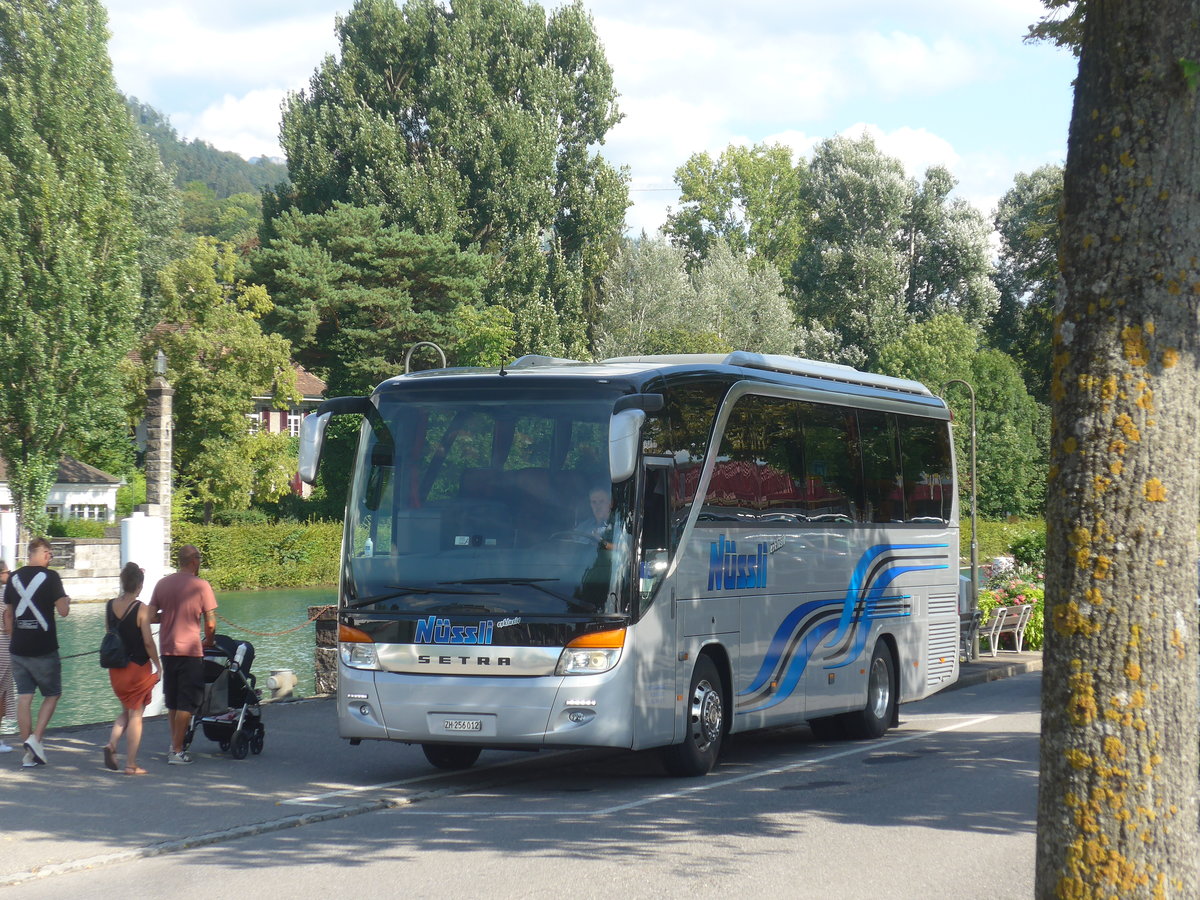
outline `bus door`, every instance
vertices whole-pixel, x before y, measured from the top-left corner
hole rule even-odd
[[[637,743],[644,747],[669,743],[674,737],[676,647],[674,597],[674,578],[668,575],[679,535],[672,527],[670,488],[674,466],[669,458],[646,457],[642,470],[637,588],[638,594],[638,621],[636,628],[635,720],[639,721]]]

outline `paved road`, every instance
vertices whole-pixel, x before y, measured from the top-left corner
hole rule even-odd
[[[352,749],[336,737],[329,700],[267,707],[264,755],[234,762],[198,736],[199,761],[191,767],[166,767],[160,751],[143,760],[152,775],[138,780],[109,773],[100,766],[100,728],[56,732],[47,742],[51,766],[21,771],[17,758],[0,760],[0,884],[5,898],[242,891],[255,895],[321,898],[351,890],[358,897],[412,896],[585,897],[743,894],[763,890],[781,897],[1029,897],[1033,891],[1039,676],[1028,674],[961,688],[902,708],[902,726],[877,743],[816,743],[804,728],[733,738],[715,774],[701,780],[666,778],[653,755],[593,751],[536,755],[488,752],[468,774],[432,773],[418,748],[369,744]],[[147,752],[166,744],[165,721],[147,726]]]

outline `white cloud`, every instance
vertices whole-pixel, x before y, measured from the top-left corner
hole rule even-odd
[[[197,115],[179,113],[172,116],[172,121],[180,135],[186,138],[201,138],[221,150],[233,151],[247,158],[259,156],[279,157],[283,155],[278,143],[280,108],[285,91],[265,89],[252,91],[240,97],[226,94],[219,103],[210,106]]]
[[[160,84],[187,96],[259,89],[266,85],[294,88],[303,85],[326,54],[336,49],[331,14],[283,17],[271,22],[243,26],[211,18],[199,4],[178,4],[148,9],[131,5],[110,9],[110,52],[118,85],[127,92],[152,101],[167,93]]]
[[[864,73],[870,76],[870,85],[866,88],[890,97],[899,97],[914,93],[934,93],[948,87],[964,84],[976,80],[987,66],[986,55],[956,39],[942,38],[930,41],[918,36],[902,32],[876,33],[861,34],[855,42],[857,55]]]

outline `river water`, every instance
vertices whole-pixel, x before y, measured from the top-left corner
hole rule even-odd
[[[312,622],[286,634],[278,634],[306,623],[308,607],[336,603],[336,588],[330,587],[218,593],[218,632],[254,645],[256,655],[252,671],[267,697],[266,682],[272,669],[292,669],[297,677],[296,696],[312,696],[314,680],[315,632]],[[104,632],[104,603],[78,603],[73,603],[68,618],[58,620],[60,653],[63,657],[63,693],[51,723],[51,727],[109,721],[119,713],[119,704],[112,692],[107,671],[98,665],[98,648]],[[34,705],[35,715],[41,696],[35,694]]]

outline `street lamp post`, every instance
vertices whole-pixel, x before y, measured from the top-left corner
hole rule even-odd
[[[970,473],[971,495],[971,538],[970,549],[971,583],[970,601],[972,618],[978,613],[979,585],[977,520],[976,429],[976,406],[975,393],[971,384],[961,379],[951,379],[943,384],[943,392],[952,384],[960,384],[966,387],[969,392],[971,405],[970,422]],[[978,639],[977,632],[972,630],[971,660],[978,659]]]

